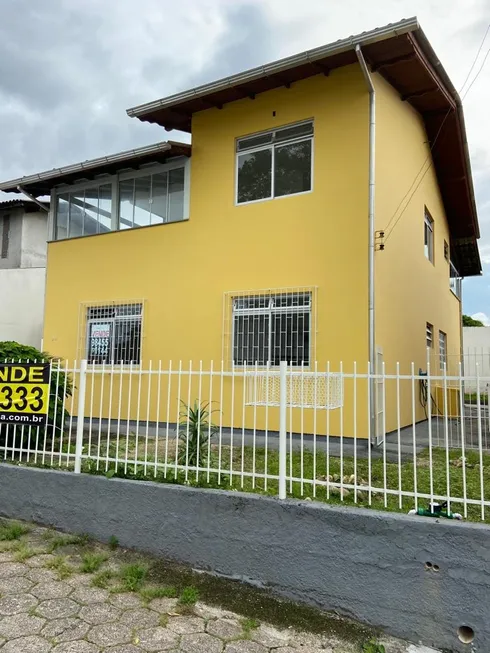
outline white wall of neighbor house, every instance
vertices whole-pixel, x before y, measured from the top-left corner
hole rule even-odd
[[[35,213],[24,214],[22,222],[22,237],[21,268],[36,267],[46,267],[48,223],[48,212],[40,211]]]
[[[463,327],[463,343],[464,365],[464,372],[465,376],[476,376],[477,372],[482,379],[481,386],[482,391],[486,392],[490,384],[490,327]],[[464,386],[468,389],[476,390],[476,382],[472,381],[467,381]]]
[[[41,348],[44,314],[48,217],[45,211],[26,213],[21,207],[0,212],[0,236],[3,240],[2,256],[0,256],[0,341],[11,340]],[[4,217],[8,215],[8,235],[3,236]]]
[[[41,348],[41,344],[43,325],[45,285],[45,268],[32,268],[0,269],[0,296],[1,300],[0,319],[0,341],[6,341],[11,340]]]

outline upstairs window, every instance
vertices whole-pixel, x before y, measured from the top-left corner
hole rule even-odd
[[[311,121],[239,139],[236,143],[236,154],[237,182],[236,203],[240,204],[311,191],[312,183],[313,121]]]
[[[87,307],[87,339],[86,344],[88,364],[139,364],[141,360],[141,339],[142,303]]]
[[[76,191],[62,193],[57,197],[56,218],[56,240],[87,235],[110,232],[111,228],[112,189],[110,184],[90,187]]]
[[[184,220],[184,190],[185,170],[183,166],[160,172],[119,181],[119,229],[125,229]]]
[[[121,171],[114,175],[97,180],[63,187],[55,190],[56,200],[53,204],[55,208],[54,222],[55,226],[54,235],[55,240],[105,233],[120,229],[126,229],[182,221],[188,218],[189,175],[189,161],[180,159],[170,163],[154,165],[135,171]]]
[[[434,222],[427,209],[425,209],[424,220],[424,250],[426,258],[432,263],[434,263]]]
[[[444,242],[444,257],[447,262],[451,261],[450,260],[449,251],[449,245],[447,241],[445,239]]]
[[[282,360],[293,366],[310,365],[311,303],[311,292],[298,292],[294,293],[253,295],[233,298],[233,365],[268,365],[278,366]]]

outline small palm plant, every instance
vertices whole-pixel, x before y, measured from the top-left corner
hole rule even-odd
[[[218,427],[210,422],[211,415],[216,410],[209,410],[210,402],[203,402],[200,404],[195,400],[193,406],[188,405],[182,401],[183,408],[180,414],[179,429],[179,437],[184,445],[179,455],[179,464],[186,464],[190,466],[197,466],[203,454],[204,447],[208,444],[209,440],[217,433]]]

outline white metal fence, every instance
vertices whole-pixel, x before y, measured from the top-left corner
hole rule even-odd
[[[127,365],[89,365],[83,361],[70,365],[65,362],[53,364],[51,371],[51,408],[47,427],[31,427],[12,424],[0,424],[0,458],[6,461],[106,475],[225,488],[326,501],[334,501],[404,511],[426,507],[435,502],[447,502],[449,511],[461,513],[464,518],[487,520],[490,513],[490,420],[488,408],[488,377],[480,377],[478,365],[474,377],[436,372],[416,373],[413,363],[407,371],[397,365],[370,372],[369,366],[313,365],[308,370],[281,364],[280,369],[248,368],[225,369],[224,363],[151,363],[146,367]],[[382,434],[382,443],[375,447],[369,416],[370,392],[376,392],[377,421],[376,432]],[[466,386],[477,389],[466,393]]]

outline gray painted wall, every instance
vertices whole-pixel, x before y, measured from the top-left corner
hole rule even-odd
[[[0,465],[0,514],[30,520],[76,532],[87,532],[104,541],[114,534],[123,546],[136,548],[205,569],[270,586],[278,594],[327,609],[331,609],[384,629],[392,634],[432,646],[460,652],[490,650],[490,529],[485,525],[436,520],[290,500],[283,502],[271,498],[232,492],[205,490],[52,471]],[[462,625],[473,627],[476,635],[472,647],[460,644],[456,630]],[[439,571],[426,570],[426,561],[439,566]]]
[[[48,221],[48,213],[41,210],[38,212],[28,213],[24,214],[22,222],[22,242],[21,265],[24,268],[39,267],[46,267],[47,249]]]

